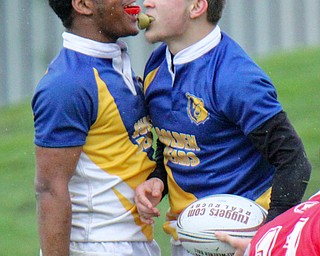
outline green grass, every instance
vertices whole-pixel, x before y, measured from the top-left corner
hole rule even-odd
[[[33,184],[34,174],[34,156],[32,116],[29,102],[0,108],[0,192],[1,196],[0,201],[0,255],[13,255],[17,256],[38,255],[39,248],[35,212],[35,201]],[[319,113],[320,105],[319,101],[320,67],[320,48],[316,49],[304,49],[290,53],[282,53],[257,61],[260,65],[272,79],[277,89],[280,100],[289,117],[303,141],[309,158],[313,165],[313,174],[305,198],[318,190],[320,182],[320,119]],[[162,216],[156,220],[155,235],[161,247],[164,256],[170,255],[169,237],[163,233],[161,228],[168,205],[166,197],[160,205]]]
[[[302,140],[304,144],[308,156],[313,166],[313,171],[311,181],[306,193],[307,197],[319,190],[320,178],[320,114],[319,116],[320,104],[319,98],[320,92],[320,48],[313,48],[311,49],[303,49],[289,53],[280,53],[263,60],[259,62],[262,68],[266,71],[273,81],[277,89],[279,99]]]
[[[33,128],[31,111],[29,102],[19,105],[0,108],[0,194],[2,195],[0,199],[0,237],[0,255],[38,255],[38,250],[35,211],[35,199],[33,189],[34,165]]]

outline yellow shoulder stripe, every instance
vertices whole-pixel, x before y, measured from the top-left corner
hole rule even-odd
[[[150,84],[153,80],[158,71],[159,67],[149,73],[146,77],[144,83],[144,93],[145,95],[146,91]]]

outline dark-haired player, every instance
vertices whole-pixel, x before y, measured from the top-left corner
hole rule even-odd
[[[145,106],[141,87],[132,71],[126,45],[119,38],[138,34],[136,14],[127,13],[135,1],[121,0],[49,0],[49,4],[62,21],[66,29],[63,35],[63,48],[60,53],[49,66],[46,74],[37,86],[32,103],[34,116],[36,154],[36,184],[39,236],[43,256],[91,255],[148,256],[160,255],[159,247],[153,239],[152,226],[141,222],[133,199],[136,186],[145,180],[155,168],[155,163],[152,159],[152,149],[151,126]]]
[[[166,173],[154,173],[146,183],[138,187],[136,200],[142,220],[152,224],[152,217],[160,213],[153,207],[160,201],[163,185],[168,184],[170,208],[167,215],[168,222],[164,225],[165,231],[172,235],[173,255],[189,255],[179,244],[175,230],[175,223],[178,216],[187,205],[199,198],[213,194],[233,194],[243,196],[255,201],[269,210],[268,221],[295,205],[300,203],[310,176],[311,167],[306,156],[303,145],[277,98],[275,87],[267,75],[244,51],[238,44],[219,28],[218,23],[225,4],[225,0],[145,0],[146,14],[154,20],[144,34],[146,39],[152,43],[163,42],[152,54],[147,63],[144,76],[144,91],[151,118],[161,144],[157,151],[163,154]]]

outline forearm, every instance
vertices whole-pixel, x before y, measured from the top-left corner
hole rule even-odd
[[[64,256],[69,256],[69,252],[70,240],[72,211],[71,202],[69,191],[69,182],[76,168],[80,155],[82,151],[82,147],[63,148],[45,148],[36,146],[36,166],[35,189],[37,201],[38,217],[38,223],[39,237],[43,254],[43,256],[50,256],[55,255]]]
[[[301,159],[296,158],[298,159],[292,162],[292,163],[277,169],[274,176],[273,180],[270,207],[268,214],[267,222],[269,221],[287,210],[292,207],[300,203],[304,195],[310,176],[310,172],[311,170],[310,165],[305,162]]]
[[[310,178],[311,170],[311,166],[306,156],[305,150],[302,142],[287,118],[286,113],[282,112],[277,115],[250,134],[249,137],[253,143],[263,155],[276,169],[273,181],[270,208],[268,215],[267,222],[278,215],[301,202],[307,185]]]
[[[71,223],[71,205],[69,195],[60,196],[56,194],[47,192],[41,192],[37,194],[37,200],[38,228],[41,248],[43,256],[59,255],[64,256],[62,255],[68,256],[69,254],[70,239]]]

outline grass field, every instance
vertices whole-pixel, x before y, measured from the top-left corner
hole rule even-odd
[[[10,255],[21,256],[38,255],[39,247],[38,243],[35,213],[35,201],[33,189],[34,170],[33,133],[32,115],[29,101],[22,104],[0,108],[0,217],[0,255]],[[320,108],[320,49],[304,49],[291,53],[281,53],[266,59],[257,61],[272,79],[278,90],[279,98],[305,145],[307,153],[313,165],[313,174],[305,198],[318,190],[320,182],[320,116],[319,112]],[[164,213],[167,207],[166,197],[160,206],[163,215],[157,219],[155,230],[156,237],[163,251],[163,256],[169,256],[169,239],[160,228],[164,218]]]

